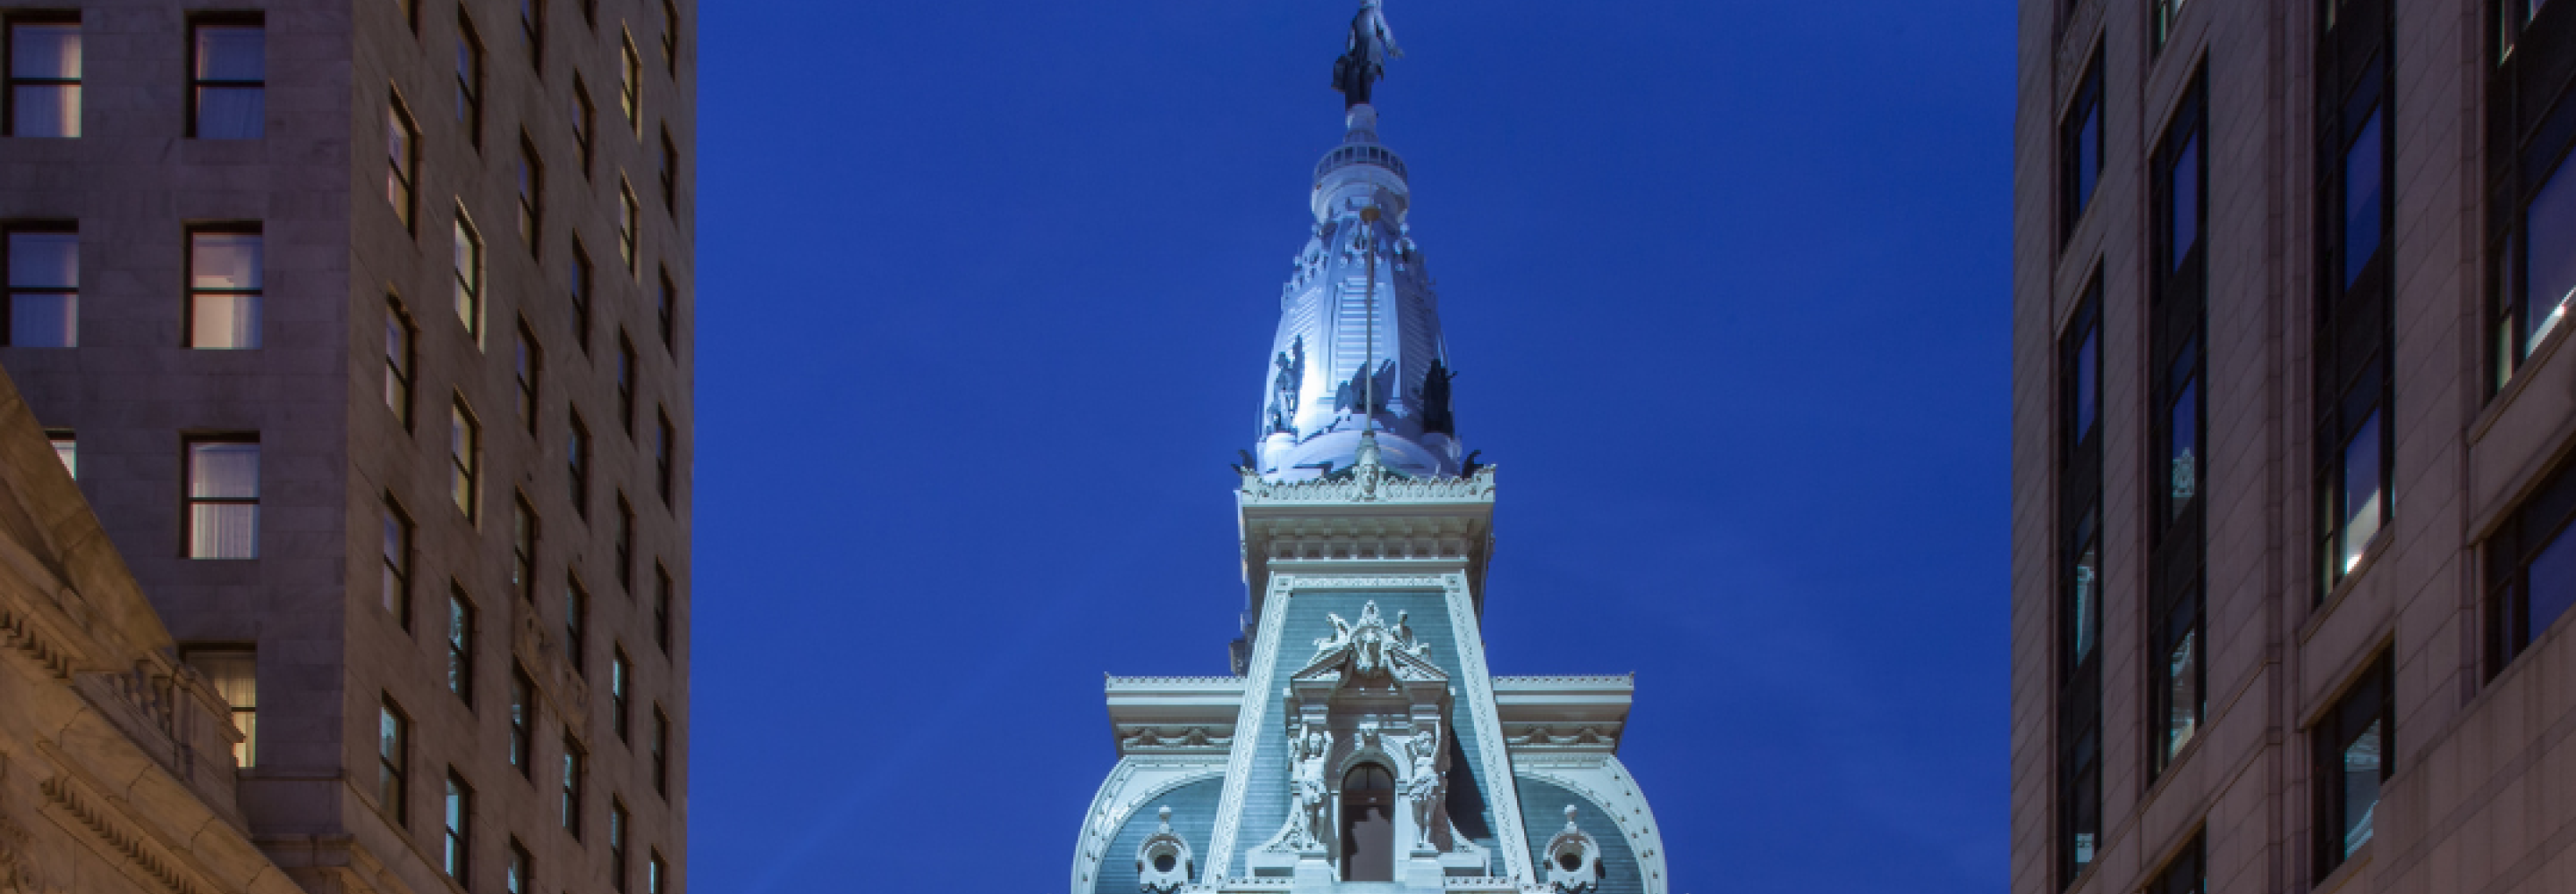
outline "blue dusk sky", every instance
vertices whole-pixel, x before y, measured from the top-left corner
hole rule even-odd
[[[697,404],[689,876],[696,892],[1065,891],[1083,811],[1115,759],[1102,674],[1223,674],[1244,601],[1229,464],[1253,443],[1283,280],[1308,234],[1310,167],[1341,138],[1341,101],[1329,84],[1354,0],[709,0],[701,6]],[[2015,13],[2006,0],[1389,1],[1403,50],[1378,92],[1382,138],[1409,160],[1414,225],[1441,297],[1462,438],[1499,469],[1498,535],[1483,630],[1496,674],[1636,673],[1636,699],[1622,753],[1661,821],[1675,894],[1997,891],[2006,882],[2009,194]]]

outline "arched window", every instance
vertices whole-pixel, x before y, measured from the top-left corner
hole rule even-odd
[[[1341,843],[1343,880],[1393,882],[1395,841],[1395,789],[1392,774],[1382,765],[1363,763],[1352,768],[1344,778],[1341,793]]]

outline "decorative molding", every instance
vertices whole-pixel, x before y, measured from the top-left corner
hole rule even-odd
[[[1216,824],[1212,832],[1206,878],[1228,880],[1244,806],[1246,788],[1252,772],[1258,735],[1236,737],[1228,760]],[[1288,600],[1298,578],[1292,575],[1278,575],[1271,577],[1258,629],[1263,644],[1255,644],[1253,667],[1248,669],[1247,680],[1271,680],[1278,660],[1277,640],[1281,635]],[[1246,693],[1237,729],[1259,731],[1269,722],[1267,693]]]
[[[1494,814],[1498,848],[1504,856],[1507,876],[1529,883],[1536,883],[1517,798],[1508,796],[1513,778],[1513,768],[1500,725],[1490,671],[1483,654],[1481,629],[1464,574],[1444,575],[1453,630],[1460,649],[1458,677],[1463,681],[1469,703],[1468,715],[1475,721],[1479,760],[1492,790],[1487,801]]]
[[[40,784],[40,790],[55,808],[91,832],[99,844],[172,894],[207,894],[214,889],[181,863],[181,859],[162,844],[128,827],[116,814],[130,811],[130,806],[111,796],[101,795],[59,773]]]
[[[1108,850],[1117,833],[1140,806],[1186,784],[1218,776],[1224,771],[1225,764],[1205,757],[1161,756],[1123,757],[1095,795],[1078,844],[1071,877],[1072,894],[1091,894],[1100,864],[1109,857]],[[1141,776],[1143,783],[1131,789]]]
[[[1170,822],[1171,808],[1163,805],[1158,811],[1159,829],[1140,844],[1136,856],[1136,862],[1141,894],[1178,894],[1194,873],[1194,862],[1191,850],[1185,839],[1173,830]]]
[[[61,680],[71,679],[75,665],[75,656],[59,648],[34,619],[7,606],[0,604],[0,646],[19,653],[39,666],[47,674]]]
[[[1614,822],[1630,845],[1637,862],[1645,894],[1668,894],[1669,883],[1664,852],[1652,810],[1621,762],[1614,756],[1603,754],[1579,756],[1549,755],[1535,759],[1516,759],[1516,774],[1560,786],[1598,805]]]
[[[1601,874],[1601,848],[1591,836],[1581,831],[1576,821],[1580,809],[1574,805],[1568,805],[1563,808],[1566,823],[1563,829],[1554,835],[1544,847],[1542,858],[1548,883],[1564,894],[1590,894],[1597,889]]]
[[[1492,501],[1495,491],[1494,467],[1484,466],[1463,477],[1419,478],[1369,474],[1374,463],[1354,468],[1359,474],[1347,478],[1314,480],[1298,482],[1278,482],[1265,479],[1256,471],[1246,469],[1238,495],[1239,505],[1331,503],[1444,503]]]
[[[1344,576],[1298,575],[1280,574],[1273,577],[1273,594],[1281,595],[1298,590],[1362,590],[1379,589],[1444,591],[1449,589],[1449,580],[1453,575]]]

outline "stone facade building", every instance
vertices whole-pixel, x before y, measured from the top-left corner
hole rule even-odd
[[[1344,138],[1315,168],[1310,236],[1281,295],[1282,320],[1263,372],[1255,449],[1245,451],[1236,497],[1248,598],[1229,676],[1108,678],[1106,695],[1118,759],[1082,821],[1069,881],[1074,894],[1372,891],[1662,894],[1670,889],[1661,830],[1642,790],[1617,756],[1635,687],[1629,675],[1498,677],[1489,672],[1481,634],[1496,472],[1462,449],[1449,413],[1449,380],[1436,296],[1406,218],[1411,194],[1402,158],[1379,141],[1370,89],[1393,45],[1373,0],[1364,3],[1336,78],[1347,99]]]
[[[2015,189],[2011,885],[2015,892],[2535,892],[2576,890],[2576,637],[2565,617],[2575,596],[2576,358],[2564,323],[2576,285],[2576,175],[2564,159],[2576,131],[2576,3],[2529,0],[2026,0],[2021,4]]]
[[[306,891],[677,891],[685,863],[693,236],[694,0],[246,0],[234,4],[159,0],[0,2],[8,82],[0,120],[0,244],[8,279],[0,356],[159,617],[169,647],[225,697],[242,736],[213,805]]]

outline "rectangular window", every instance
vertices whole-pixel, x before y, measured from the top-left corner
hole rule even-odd
[[[571,321],[577,344],[586,354],[590,346],[591,314],[595,287],[594,270],[590,257],[577,235],[572,242],[569,274]]]
[[[654,448],[655,469],[657,492],[666,508],[671,504],[673,480],[673,452],[675,432],[666,410],[657,408],[657,427]]]
[[[2060,457],[2058,507],[2061,572],[2058,576],[2056,709],[2058,729],[2057,811],[2059,827],[2056,859],[2060,890],[2067,889],[2092,865],[2102,842],[2102,609],[2104,580],[2101,559],[2102,470],[2101,399],[2103,358],[2101,325],[2102,279],[2097,273],[2078,302],[2058,341]]]
[[[630,339],[621,330],[618,340],[618,353],[614,380],[618,413],[621,429],[631,438],[634,432],[634,412],[637,370],[636,365],[636,354]]]
[[[2315,762],[2317,878],[2326,877],[2373,837],[2375,809],[2392,768],[2386,757],[2393,754],[2393,696],[2388,660],[2384,656],[2373,663],[2311,731]]]
[[[658,289],[656,295],[656,315],[660,339],[666,350],[666,354],[675,350],[674,322],[675,318],[676,288],[667,268],[660,268],[659,273]]]
[[[611,886],[614,891],[623,892],[628,890],[627,848],[628,812],[621,800],[612,797],[608,819],[608,850]]]
[[[191,137],[202,139],[258,139],[264,135],[264,24],[259,13],[202,14],[191,21],[191,94],[187,129]]]
[[[2488,674],[2501,672],[2576,604],[2576,536],[2568,533],[2571,520],[2576,520],[2576,463],[2566,464],[2548,476],[2508,517],[2484,545],[2487,603]]]
[[[2540,16],[2540,4],[2503,0],[2495,12],[2500,35],[2497,60],[2486,83],[2490,326],[2493,386],[2498,393],[2532,354],[2562,327],[2576,301],[2576,177],[2564,176],[2571,144],[2576,144],[2576,104],[2566,100],[2576,88],[2576,66],[2569,66],[2569,48],[2576,45],[2576,19],[2567,14]]]
[[[72,138],[81,136],[82,39],[79,18],[74,14],[13,14],[6,17],[8,51],[7,136]]]
[[[519,0],[519,16],[523,46],[532,68],[541,72],[543,68],[544,30],[544,0]]]
[[[668,870],[664,859],[657,849],[650,853],[647,864],[646,887],[647,894],[667,894],[667,886]]]
[[[447,643],[447,687],[467,705],[473,704],[473,685],[475,657],[476,611],[461,588],[452,588],[448,608]]]
[[[649,749],[650,771],[654,790],[657,794],[667,796],[669,773],[669,755],[671,723],[663,709],[657,704],[653,710],[653,723]]]
[[[2206,894],[2205,838],[2197,837],[2178,854],[2148,883],[2142,894]]]
[[[467,879],[470,869],[469,859],[470,853],[472,802],[472,790],[451,767],[446,782],[444,803],[443,870],[451,878],[463,882]]]
[[[2195,737],[2205,717],[2205,656],[2209,650],[2203,578],[2206,458],[2205,334],[2207,165],[2205,146],[2205,77],[2197,75],[2153,153],[2150,172],[2151,249],[2148,350],[2151,375],[2150,455],[2157,457],[2152,487],[2145,661],[2149,672],[2148,776],[2161,776]]]
[[[653,609],[656,641],[659,648],[665,655],[669,654],[671,647],[673,587],[673,579],[665,567],[657,561],[655,567],[657,583],[655,600]]]
[[[567,446],[568,470],[568,495],[578,515],[587,519],[591,441],[590,433],[576,409],[571,415]]]
[[[592,171],[595,142],[595,106],[583,80],[577,74],[574,79],[573,93],[574,97],[572,131],[577,148],[581,171],[586,179]]]
[[[537,544],[540,534],[540,519],[523,493],[514,493],[513,504],[512,549],[513,553],[512,580],[513,590],[520,598],[533,604]]]
[[[563,741],[563,752],[560,803],[559,807],[563,828],[577,841],[582,835],[582,793],[586,770],[586,752],[578,741],[568,733]]]
[[[480,455],[480,427],[470,410],[460,401],[451,407],[451,495],[455,504],[469,521],[478,518]]]
[[[539,156],[533,144],[523,131],[516,174],[518,229],[524,245],[532,254],[540,254],[541,232],[544,211],[543,204],[543,167]]]
[[[514,835],[509,842],[508,862],[504,876],[504,894],[535,894],[536,890],[533,871],[533,858],[520,841]]]
[[[190,647],[183,650],[183,661],[203,674],[210,684],[228,705],[232,725],[241,738],[233,747],[233,757],[238,768],[254,767],[257,751],[257,687],[255,651],[247,647],[227,646],[223,647]]]
[[[575,675],[585,674],[588,595],[578,576],[568,576],[565,601],[565,654],[568,665]]]
[[[5,344],[15,347],[76,347],[79,294],[79,257],[77,233],[69,226],[49,227],[18,226],[6,229],[7,310],[5,316]]]
[[[597,0],[578,0],[586,24],[595,30],[597,22]]]
[[[630,128],[640,134],[640,99],[641,61],[630,34],[621,37],[620,54],[620,106]]]
[[[415,361],[415,332],[412,322],[396,297],[388,295],[385,322],[385,401],[407,431],[412,427],[412,413],[413,366]]]
[[[675,0],[662,0],[663,31],[661,39],[663,56],[667,74],[676,79],[679,59],[679,47],[681,36],[681,17]]]
[[[48,430],[47,434],[57,458],[71,478],[78,481],[77,443],[75,434],[68,430]]]
[[[389,495],[385,500],[381,547],[381,585],[382,605],[403,629],[409,630],[409,586],[413,531],[413,523]]]
[[[2195,737],[2205,708],[2204,610],[2201,587],[2195,585],[2183,591],[2172,604],[2150,607],[2159,623],[2150,630],[2152,663],[2151,712],[2156,738],[2150,763],[2159,771],[2169,766]]]
[[[678,150],[666,124],[660,128],[659,154],[657,158],[657,176],[662,200],[668,215],[676,217],[676,184],[678,160]]]
[[[460,7],[455,71],[456,83],[455,101],[458,126],[472,146],[481,147],[482,119],[482,101],[484,90],[484,50],[471,21]]]
[[[635,517],[630,505],[622,490],[616,495],[617,525],[615,533],[614,556],[616,564],[616,575],[621,588],[629,593],[633,592],[632,581]]]
[[[526,322],[522,320],[517,328],[517,338],[514,348],[515,412],[525,430],[532,436],[538,434],[539,410],[539,391],[543,360],[542,351]]]
[[[2061,192],[2061,241],[2071,235],[2100,181],[2103,165],[2105,118],[2103,108],[2104,84],[2100,54],[2098,48],[2077,84],[2073,102],[2060,126]]]
[[[480,342],[483,308],[485,267],[483,242],[464,209],[460,205],[456,210],[452,261],[455,311],[467,333]]]
[[[259,347],[263,272],[263,236],[255,226],[196,227],[187,234],[190,242],[188,279],[189,347],[204,349],[247,349]]]
[[[386,698],[380,705],[378,738],[379,770],[376,792],[379,807],[399,826],[407,826],[407,780],[409,761],[409,720],[390,699]]]
[[[259,444],[253,439],[191,439],[186,443],[187,554],[190,559],[250,559],[258,556]]]
[[[631,689],[631,666],[621,646],[612,649],[609,685],[611,726],[620,741],[630,741]]]
[[[2338,1],[2326,4],[2326,29],[2317,50],[2317,152],[2318,286],[2312,357],[2313,417],[2312,489],[2315,514],[2312,598],[2321,601],[2362,564],[2375,537],[2393,518],[2393,428],[2385,424],[2392,385],[2388,347],[2393,341],[2390,260],[2382,249],[2392,236],[2392,139],[2382,122],[2389,114],[2388,60],[2393,46],[2387,6]]]
[[[2187,0],[2151,0],[2151,48],[2159,52],[2172,38],[2174,24]],[[2326,5],[2330,7],[2340,0],[2330,0]]]
[[[636,275],[638,260],[638,238],[639,219],[638,202],[631,187],[621,175],[619,187],[618,234],[622,263],[630,276]]]
[[[387,199],[407,232],[416,232],[416,194],[418,182],[419,147],[419,131],[398,94],[389,97],[387,113],[387,148],[388,152]]]
[[[512,671],[509,711],[509,762],[524,778],[531,775],[534,761],[533,738],[536,721],[535,684],[524,669],[514,664]]]

